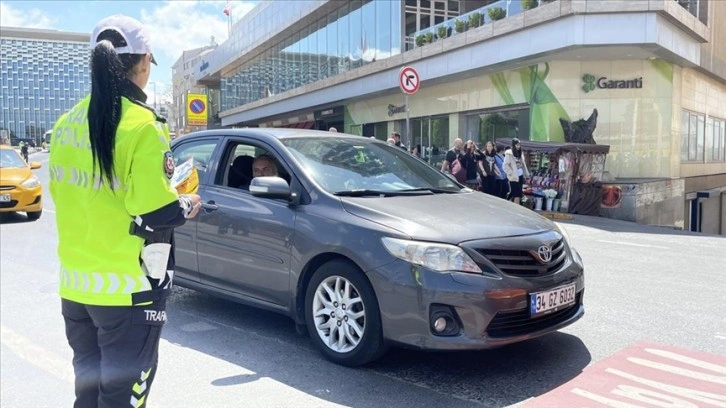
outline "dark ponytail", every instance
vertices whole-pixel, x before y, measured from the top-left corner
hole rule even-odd
[[[121,98],[125,84],[134,67],[141,61],[144,55],[134,54],[117,54],[115,47],[122,47],[127,45],[122,36],[114,30],[107,30],[99,34],[98,41],[91,54],[91,95],[88,112],[89,137],[93,160],[94,169],[98,166],[101,182],[105,182],[113,190],[115,137],[121,116]]]

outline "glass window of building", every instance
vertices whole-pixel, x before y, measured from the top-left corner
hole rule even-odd
[[[512,138],[516,137],[522,140],[529,140],[529,107],[521,107],[519,108],[484,112],[469,114],[466,117],[466,139],[475,141],[479,145],[484,145],[487,141],[491,141],[495,142],[497,138]]]
[[[681,125],[681,161],[704,161],[705,119],[703,115],[698,114],[683,110],[682,112]]]
[[[706,135],[705,133],[706,140],[709,144],[710,154],[706,155],[710,161],[717,162],[723,162],[726,157],[725,137],[726,125],[726,121],[720,119],[709,117],[706,121]]]
[[[222,75],[220,85],[222,110],[227,110],[282,92],[312,83],[396,54],[401,53],[401,3],[384,0],[357,0],[348,2],[337,2],[338,8],[310,22],[270,47],[253,60],[244,62],[234,73]],[[269,7],[275,16],[291,14],[282,23],[291,23],[292,14],[288,13],[291,4],[271,3]],[[236,31],[225,48],[242,47],[243,42]],[[264,82],[270,74],[269,84]],[[236,51],[224,49],[227,53]],[[243,29],[240,25],[235,30]]]

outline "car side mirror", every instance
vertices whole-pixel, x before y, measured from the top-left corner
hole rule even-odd
[[[30,167],[33,171],[34,170],[38,169],[42,167],[42,164],[39,162],[30,162]]]
[[[280,177],[256,177],[252,179],[249,188],[250,193],[254,196],[263,198],[282,199],[290,201],[292,197],[291,189],[287,181]]]

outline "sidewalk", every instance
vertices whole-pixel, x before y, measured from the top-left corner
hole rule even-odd
[[[641,224],[634,222],[595,216],[591,216],[575,214],[552,213],[546,214],[540,214],[556,222],[560,222],[566,225],[573,224],[609,232],[621,232],[640,233],[657,234],[684,235],[706,237],[717,237],[726,238],[723,236],[689,231],[680,229],[673,226],[665,226]],[[551,217],[556,216],[556,218]]]

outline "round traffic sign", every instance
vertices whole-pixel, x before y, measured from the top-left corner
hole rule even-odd
[[[412,94],[416,93],[419,88],[420,84],[420,78],[418,72],[414,68],[410,67],[404,67],[400,69],[399,78],[399,85],[402,91],[407,94]]]
[[[189,107],[192,112],[196,114],[202,114],[206,109],[206,105],[204,101],[200,99],[192,99],[189,103]]]

